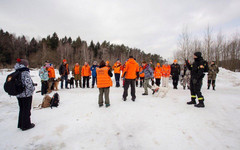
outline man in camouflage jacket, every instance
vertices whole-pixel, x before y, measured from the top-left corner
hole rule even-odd
[[[213,90],[215,90],[215,84],[217,73],[219,72],[219,68],[218,67],[215,63],[216,62],[212,61],[210,67],[209,65],[208,78],[208,89],[210,89],[211,82],[212,84]]]

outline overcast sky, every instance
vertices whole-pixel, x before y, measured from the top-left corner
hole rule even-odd
[[[240,0],[54,0],[0,0],[0,28],[11,33],[15,33],[17,36],[24,35],[29,37],[42,38],[52,34],[56,31],[59,37],[70,36],[74,39],[79,35],[82,40],[86,40],[89,44],[92,39],[96,43],[97,41],[101,42],[106,40],[116,44],[123,44],[133,48],[135,47],[148,52],[159,54],[165,58],[172,57],[173,51],[177,49],[177,41],[183,29],[187,26],[189,30],[194,36],[203,34],[209,24],[213,32],[219,32],[220,30],[225,34],[232,34],[240,30]]]

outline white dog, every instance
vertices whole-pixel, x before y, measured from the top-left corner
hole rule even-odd
[[[162,77],[162,83],[160,87],[156,85],[153,85],[152,89],[153,91],[153,96],[155,94],[156,97],[160,97],[161,95],[161,98],[165,97],[169,90],[169,77]]]

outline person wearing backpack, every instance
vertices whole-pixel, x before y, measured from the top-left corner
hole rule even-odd
[[[19,108],[20,108],[18,122],[18,128],[19,128],[24,131],[32,128],[36,125],[32,123],[30,118],[31,114],[32,96],[35,89],[33,82],[30,76],[30,72],[28,66],[29,64],[27,60],[23,59],[17,59],[17,62],[15,66],[15,70],[21,72],[21,79],[22,83],[25,88],[22,93],[21,93],[17,95],[16,96],[18,100]]]
[[[195,107],[205,107],[204,102],[204,98],[201,92],[202,82],[203,78],[205,74],[204,73],[206,69],[204,68],[207,67],[205,62],[207,61],[203,60],[201,52],[195,52],[194,55],[194,62],[191,66],[188,60],[185,60],[186,64],[188,68],[191,72],[190,88],[191,94],[191,101],[187,102],[188,105],[194,104]],[[197,95],[199,103],[197,105],[196,102],[196,95]]]
[[[41,79],[41,95],[47,94],[48,90],[48,84],[49,76],[48,72],[49,64],[47,62],[44,64],[45,65],[41,67],[39,71],[39,75]]]

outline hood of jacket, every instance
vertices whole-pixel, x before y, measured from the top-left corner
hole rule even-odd
[[[26,67],[26,66],[22,64],[16,63],[14,67],[15,69],[15,70],[28,71],[30,70]]]

